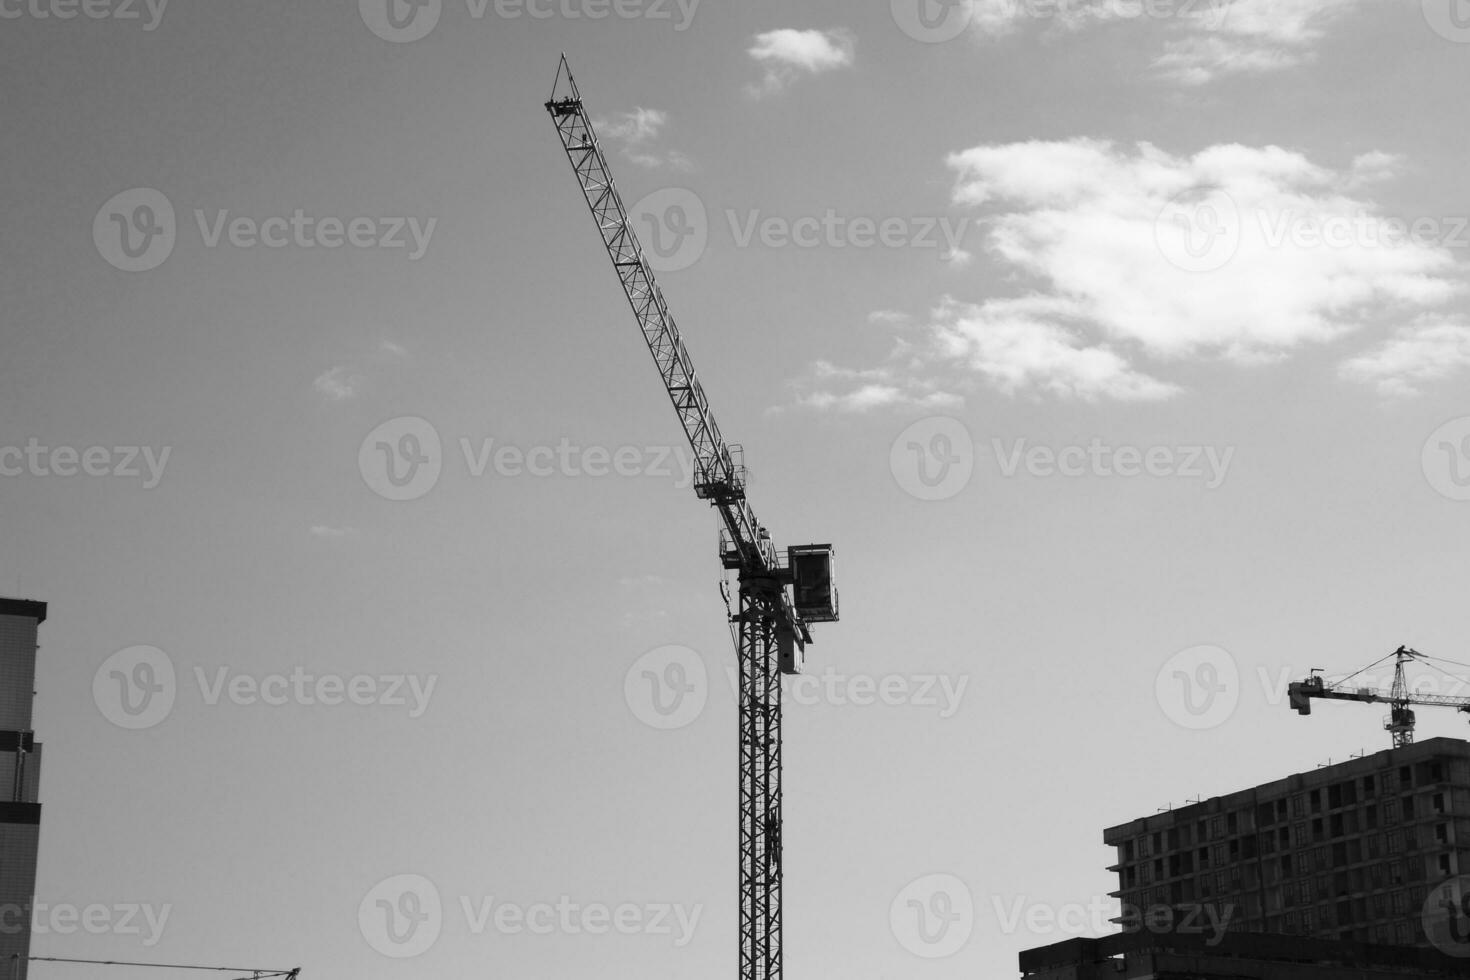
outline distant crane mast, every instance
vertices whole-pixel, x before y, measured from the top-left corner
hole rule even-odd
[[[694,491],[718,511],[721,519],[720,554],[723,566],[739,575],[739,611],[730,616],[740,664],[739,724],[740,784],[739,800],[740,980],[779,980],[782,974],[781,673],[800,673],[812,623],[838,620],[830,544],[791,547],[784,559],[746,500],[746,476],[741,449],[725,442],[676,324],[639,243],[567,61],[563,55],[551,99],[546,104],[613,265],[694,454]]]
[[[1384,721],[1384,729],[1390,733],[1395,748],[1413,744],[1416,716],[1410,705],[1452,707],[1461,712],[1470,713],[1470,697],[1410,693],[1404,666],[1411,661],[1427,662],[1436,660],[1405,646],[1401,646],[1393,653],[1329,686],[1316,671],[1303,681],[1291,683],[1288,688],[1289,705],[1301,715],[1311,715],[1311,699],[1353,701],[1363,703],[1387,703],[1391,711]],[[1390,658],[1395,658],[1395,672],[1391,689],[1387,692],[1366,688],[1347,689],[1346,685],[1353,678]]]

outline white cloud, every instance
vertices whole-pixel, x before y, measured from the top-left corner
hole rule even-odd
[[[1330,341],[1387,313],[1421,310],[1443,302],[1463,288],[1449,249],[1432,242],[1389,243],[1390,222],[1373,201],[1349,193],[1384,168],[1384,154],[1364,155],[1355,167],[1339,173],[1282,148],[1217,145],[1188,157],[1173,156],[1145,143],[1130,152],[1103,141],[1081,140],[980,146],[950,156],[956,204],[992,205],[988,237],[990,252],[1013,271],[1038,279],[1106,337],[1161,358],[1218,355],[1245,361],[1280,357],[1303,345]],[[1204,271],[1189,263],[1191,247],[1224,246],[1217,266]],[[1345,232],[1346,240],[1310,241],[1311,233]]]
[[[1171,398],[1181,389],[1132,369],[1125,358],[1105,346],[1090,345],[1079,331],[1060,322],[1076,316],[1072,304],[1051,298],[1035,296],[973,305],[945,298],[923,325],[909,330],[915,339],[897,338],[885,365],[855,370],[817,360],[795,384],[798,407],[843,412],[858,412],[895,407],[935,410],[962,406],[965,400],[954,391],[982,383],[1009,395],[1032,394],[1084,400],[1150,401]]]
[[[1352,381],[1373,384],[1382,395],[1389,397],[1410,397],[1419,394],[1418,384],[1441,380],[1470,369],[1470,323],[1442,317],[1426,317],[1397,331],[1393,337],[1362,354],[1343,362],[1340,369],[1341,376]]]
[[[868,317],[869,323],[896,325],[905,324],[911,321],[911,316],[907,313],[899,311],[885,309],[871,312]]]
[[[320,374],[313,382],[314,388],[328,401],[345,401],[356,396],[364,382],[363,376],[353,373],[352,369],[345,366],[335,366]]]
[[[314,379],[313,387],[324,400],[331,402],[342,402],[356,397],[364,390],[368,381],[364,368],[356,364],[343,364],[329,368]],[[363,360],[379,365],[406,357],[408,352],[403,346],[389,339],[382,339]]]
[[[668,114],[661,110],[637,107],[633,111],[621,114],[610,119],[595,121],[594,126],[601,135],[617,144],[626,158],[637,164],[650,168],[667,167],[683,171],[692,170],[692,161],[680,151],[660,149],[655,145],[669,122]]]
[[[1344,374],[1400,391],[1463,366],[1463,326],[1424,318],[1465,290],[1464,276],[1448,246],[1460,225],[1449,218],[1439,223],[1445,236],[1416,236],[1414,218],[1387,215],[1363,190],[1399,170],[1401,161],[1385,153],[1365,153],[1338,171],[1280,147],[1212,146],[1191,156],[1174,156],[1146,143],[1128,150],[1100,140],[980,145],[950,156],[955,204],[985,209],[986,251],[1006,280],[1019,283],[1027,295],[966,304],[947,297],[918,327],[887,311],[869,316],[870,323],[904,332],[882,367],[844,370],[821,362],[797,383],[799,404],[820,409],[862,410],[888,405],[912,405],[980,384],[1006,393],[1089,400],[1150,401],[1174,397],[1182,391],[1163,369],[1185,359],[1254,363],[1281,359],[1389,321],[1419,318],[1415,328],[1344,368]],[[994,268],[984,286],[993,290]]]
[[[1043,297],[1029,297],[1010,300],[993,300],[980,304],[963,304],[948,300],[936,310],[931,324],[938,361],[967,370],[1005,394],[1037,393],[1082,400],[1156,401],[1173,397],[1182,389],[1134,370],[1125,358],[1106,345],[1091,345],[1081,331],[1060,323],[1079,312],[1071,303]]]
[[[855,59],[855,43],[851,34],[843,30],[832,31],[781,29],[757,35],[747,54],[765,68],[765,73],[760,84],[749,87],[748,92],[757,97],[778,93],[802,74],[812,75],[853,66]]]
[[[1167,33],[1163,49],[1152,65],[1165,77],[1185,84],[1202,85],[1227,75],[1281,71],[1310,61],[1331,24],[1368,0],[1174,0],[1164,3],[1136,0],[970,0],[971,28],[987,39],[1007,36],[1036,23],[1053,32],[1079,32],[1108,24],[1125,24],[1136,27],[1158,23]]]
[[[935,383],[911,375],[896,364],[863,370],[843,368],[823,360],[814,363],[803,378],[792,383],[798,394],[796,401],[798,407],[849,413],[861,413],[880,408],[910,408],[935,410],[962,406],[963,397],[939,389]]]
[[[952,250],[947,251],[941,256],[941,260],[953,268],[960,269],[967,267],[974,259],[973,252],[957,247]]]

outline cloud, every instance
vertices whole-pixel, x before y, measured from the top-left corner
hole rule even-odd
[[[1114,23],[1137,25],[1158,22],[1168,34],[1163,50],[1153,62],[1154,69],[1166,78],[1188,85],[1203,85],[1228,75],[1269,73],[1289,69],[1310,61],[1333,23],[1366,4],[1367,0],[1176,0],[1158,5],[1150,0],[1067,0],[1059,3],[1037,0],[970,0],[971,26],[980,36],[992,39],[1005,37],[1041,21],[1050,33],[1076,33]]]
[[[855,42],[851,34],[844,30],[831,31],[780,29],[757,35],[747,54],[765,69],[762,82],[747,89],[754,97],[777,94],[802,75],[814,75],[851,66],[855,63]]]
[[[961,269],[970,265],[974,258],[973,252],[957,247],[947,251],[941,256],[941,260],[953,268]]]
[[[897,364],[862,370],[843,368],[826,361],[817,361],[809,369],[806,376],[791,383],[797,392],[796,405],[803,408],[844,413],[862,413],[881,408],[910,408],[932,410],[961,407],[964,402],[962,396],[939,389],[936,383],[906,372]]]
[[[675,150],[661,150],[654,146],[669,121],[668,114],[660,110],[638,107],[631,111],[608,119],[595,121],[594,127],[604,137],[617,144],[625,157],[638,165],[654,169],[665,167],[685,171],[693,169],[692,161],[683,153]]]
[[[1420,393],[1417,386],[1427,382],[1438,381],[1470,369],[1470,322],[1453,320],[1445,317],[1429,316],[1397,331],[1394,336],[1364,353],[1343,362],[1339,374],[1347,380],[1375,385],[1380,394],[1393,398],[1412,397]]]
[[[345,366],[337,366],[329,369],[318,376],[313,383],[314,388],[328,401],[345,401],[356,396],[365,380],[363,376],[353,373],[351,369]]]
[[[1182,389],[1134,370],[1126,359],[1108,346],[1090,344],[1082,331],[1058,322],[1078,317],[1081,311],[1072,303],[1043,297],[1029,297],[1010,300],[993,300],[980,304],[963,304],[948,299],[934,313],[930,326],[938,353],[934,360],[967,370],[1006,395],[1031,392],[1082,400],[1155,401],[1171,398]]]
[[[1075,304],[1042,295],[972,304],[946,297],[917,328],[892,319],[875,322],[903,326],[911,336],[897,338],[884,365],[865,369],[844,368],[818,360],[793,386],[798,390],[797,407],[854,414],[880,408],[946,409],[963,406],[965,400],[957,391],[984,385],[1008,395],[1042,395],[1079,400],[1159,401],[1175,396],[1182,389],[1133,369],[1125,358],[1106,345],[1089,344],[1083,331],[1066,323],[1079,315]]]
[[[384,364],[407,356],[407,351],[401,344],[383,338],[365,359],[368,363],[368,368],[355,364],[344,364],[331,367],[316,377],[313,382],[314,389],[328,402],[342,402],[354,398],[362,392],[367,384],[368,378],[364,372],[372,366]]]
[[[1279,358],[1302,346],[1332,340],[1386,315],[1432,307],[1462,290],[1450,250],[1432,242],[1390,240],[1394,219],[1354,191],[1384,169],[1384,155],[1367,154],[1346,171],[1333,171],[1281,147],[1212,146],[1192,156],[1174,156],[1145,143],[1127,151],[1104,141],[1080,140],[979,146],[950,156],[948,164],[956,176],[955,203],[991,207],[987,245],[994,256],[1015,273],[1036,278],[1106,338],[1163,359],[1217,355],[1242,361]]]
[[[949,156],[955,205],[981,210],[989,265],[982,289],[993,294],[996,278],[1017,284],[1019,295],[968,303],[945,297],[923,323],[912,324],[888,311],[870,317],[870,323],[899,332],[891,355],[878,368],[839,368],[820,362],[796,383],[799,406],[852,411],[913,404],[982,386],[1007,394],[1144,403],[1176,397],[1184,390],[1167,373],[1180,362],[1216,360],[1244,365],[1279,360],[1396,322],[1415,326],[1343,368],[1344,376],[1377,383],[1385,391],[1404,390],[1459,369],[1464,364],[1463,325],[1435,318],[1436,309],[1465,291],[1464,275],[1448,246],[1460,223],[1430,220],[1431,235],[1419,235],[1415,220],[1385,213],[1365,191],[1399,170],[1401,161],[1387,153],[1366,153],[1338,170],[1283,148],[1216,145],[1182,157],[1143,143],[1128,149],[1102,140],[980,145]]]
[[[868,323],[895,325],[908,324],[912,319],[910,314],[899,311],[885,309],[871,312],[868,317]]]

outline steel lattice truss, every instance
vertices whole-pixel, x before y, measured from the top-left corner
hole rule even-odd
[[[740,890],[741,900],[740,977],[755,980],[777,980],[782,976],[781,757],[781,686],[776,652],[777,632],[781,627],[781,592],[778,582],[759,577],[741,579],[740,610],[736,624],[740,665]]]
[[[718,507],[743,567],[757,567],[773,573],[780,562],[772,542],[760,534],[760,526],[745,496],[743,478],[720,431],[678,329],[637,238],[567,64],[563,59],[553,99],[547,104],[627,298],[694,453],[695,491]]]
[[[746,500],[743,469],[722,436],[677,327],[633,229],[569,67],[563,57],[552,99],[546,103],[615,269],[693,451],[696,493],[719,510],[726,534],[721,550],[725,566],[740,573],[739,611],[730,618],[740,663],[740,958],[742,980],[780,980],[782,972],[781,763],[781,648],[810,641],[806,625],[787,600],[785,589],[791,573]]]

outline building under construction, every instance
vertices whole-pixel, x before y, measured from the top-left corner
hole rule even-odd
[[[28,974],[32,906],[37,866],[41,807],[38,801],[41,747],[35,740],[32,723],[38,627],[47,617],[46,603],[0,597],[0,777],[5,795],[0,801],[0,969],[13,980],[23,980]]]
[[[1064,942],[1022,953],[1020,971],[1029,980],[1256,978],[1260,980],[1374,980],[1393,977],[1470,977],[1470,886],[1470,798],[1470,742],[1438,737],[1328,766],[1105,829],[1104,840],[1117,851],[1118,889],[1110,894],[1121,901],[1120,935]]]
[[[1171,909],[1181,925],[1189,917],[1229,922],[1229,933],[1263,933],[1383,944],[1426,945],[1422,912],[1432,889],[1470,871],[1470,742],[1437,738],[1314,770],[1106,829],[1103,840],[1117,849],[1118,896],[1129,919],[1129,910]]]

